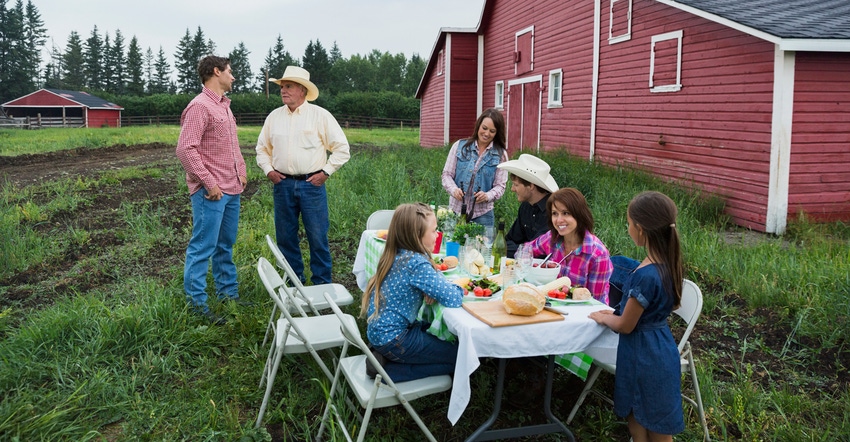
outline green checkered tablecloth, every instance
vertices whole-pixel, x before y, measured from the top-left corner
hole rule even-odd
[[[378,263],[385,246],[385,242],[374,238],[373,238],[365,242],[365,251],[364,255],[365,261],[365,268],[366,274],[369,278],[376,273]]]
[[[566,354],[555,356],[555,362],[577,376],[584,381],[588,377],[589,370],[593,361],[593,357],[581,352],[576,353]]]

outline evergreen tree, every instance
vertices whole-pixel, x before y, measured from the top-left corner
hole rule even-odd
[[[112,65],[111,74],[111,82],[112,88],[110,92],[120,95],[125,93],[127,80],[126,75],[127,69],[126,65],[127,63],[124,46],[124,39],[121,31],[116,29],[111,51],[109,51],[108,62]]]
[[[29,89],[35,89],[41,63],[41,48],[46,44],[46,30],[42,19],[37,9],[33,4],[31,0],[28,0],[23,13],[24,37],[25,35],[23,58],[21,68],[24,72],[25,77],[29,80],[25,86]],[[16,10],[20,10],[23,6],[22,1],[18,0],[16,4]]]
[[[258,90],[265,92],[267,86],[271,97],[278,94],[280,90],[277,84],[267,82],[266,75],[270,78],[280,78],[283,74],[287,66],[298,65],[297,61],[293,57],[284,47],[283,41],[281,35],[279,34],[273,47],[269,49],[267,56],[265,58],[263,67],[257,77],[258,81]]]
[[[62,60],[62,81],[66,88],[74,90],[82,89],[86,83],[86,63],[84,53],[82,40],[76,31],[71,31]]]
[[[103,41],[98,32],[96,24],[91,32],[90,37],[86,40],[84,48],[86,86],[92,89],[99,90],[104,90],[103,67],[104,55]]]
[[[198,64],[201,58],[211,53],[215,48],[214,42],[210,41],[206,42],[202,29],[199,26],[194,37],[191,37],[188,29],[180,41],[175,55],[178,83],[178,87],[181,92],[188,93],[196,93],[201,91],[202,86],[199,80],[197,70]]]
[[[407,97],[412,97],[414,96],[424,74],[426,67],[426,61],[420,57],[418,53],[414,53],[408,62],[405,71],[405,76],[401,91],[402,94]]]
[[[107,31],[103,33],[103,64],[101,68],[102,90],[112,92],[114,88],[113,79],[114,66],[112,63],[113,56],[111,39]]]
[[[232,93],[243,93],[253,91],[253,84],[252,73],[249,60],[250,51],[248,51],[243,42],[239,42],[236,48],[228,55],[235,80],[232,89]]]
[[[45,33],[40,16],[30,1],[25,8],[22,0],[18,0],[12,10],[6,7],[7,0],[0,0],[0,103],[33,92],[37,87],[37,83],[39,79],[40,51],[45,42]]]
[[[167,93],[172,90],[170,78],[171,78],[171,68],[167,60],[162,46],[160,46],[156,60],[154,63],[154,77],[151,78],[149,85],[149,92],[152,94],[156,94]]]
[[[50,57],[49,61],[45,67],[43,74],[43,88],[67,89],[62,80],[62,62],[63,55],[61,50],[54,44],[53,44],[50,51]]]
[[[136,36],[133,36],[128,47],[126,62],[126,92],[132,95],[139,96],[143,95],[145,90],[145,83],[144,78],[145,70],[145,66],[141,50],[138,43]]]
[[[320,91],[324,91],[331,92],[330,82],[331,64],[328,54],[318,39],[315,43],[311,40],[305,50],[302,60],[302,67],[310,73],[310,79],[317,86]]]
[[[146,86],[145,90],[150,94],[150,86],[153,78],[154,72],[154,57],[153,52],[149,46],[145,51],[144,60],[144,83]]]

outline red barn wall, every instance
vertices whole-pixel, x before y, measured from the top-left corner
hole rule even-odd
[[[577,156],[589,157],[590,111],[592,92],[593,22],[593,2],[564,2],[551,0],[545,1],[496,2],[485,32],[483,95],[485,108],[494,106],[495,82],[504,80],[506,92],[510,80],[538,75],[542,77],[542,88],[540,123],[540,150],[566,149]],[[518,76],[514,74],[513,52],[516,32],[534,26],[534,62],[532,71]],[[563,73],[562,108],[548,108],[548,76],[550,71],[561,68]]]
[[[451,47],[449,125],[449,143],[462,138],[467,138],[472,134],[477,116],[477,84],[478,62],[478,34],[451,34]]]
[[[795,62],[795,84],[788,208],[790,218],[802,211],[819,221],[850,220],[850,54],[797,52]]]
[[[439,69],[436,67],[428,71],[428,76],[423,82],[424,89],[421,94],[420,113],[420,145],[424,147],[431,147],[444,146],[446,143],[444,139],[444,112],[446,111],[445,94],[445,74],[438,75]],[[438,56],[440,48],[436,48],[432,56]]]
[[[87,127],[92,128],[97,128],[106,126],[111,127],[120,127],[120,112],[115,110],[103,109],[89,109],[87,113],[88,115]]]
[[[726,198],[727,212],[738,224],[760,230],[765,229],[769,176],[773,88],[774,45],[696,16],[649,0],[635,0],[633,4],[632,36],[630,40],[611,45],[607,43],[608,13],[603,13],[601,52],[595,158],[605,163],[635,165],[658,176],[709,190]],[[649,88],[651,36],[679,30],[683,30],[681,88],[679,92],[652,93]]]

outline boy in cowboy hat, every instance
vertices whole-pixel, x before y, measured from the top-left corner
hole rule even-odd
[[[512,160],[502,163],[496,166],[509,172],[512,183],[511,191],[515,193],[520,204],[517,218],[505,237],[507,245],[507,256],[513,258],[518,245],[533,240],[541,234],[549,230],[546,206],[549,195],[560,188],[550,174],[550,166],[544,161],[532,155],[523,154],[516,160]]]
[[[345,164],[350,157],[348,141],[340,126],[330,112],[309,102],[315,100],[319,94],[318,88],[310,80],[309,72],[297,66],[288,66],[280,79],[270,77],[269,81],[279,85],[283,106],[272,111],[266,119],[258,139],[256,148],[258,165],[274,185],[273,194],[276,241],[279,248],[302,282],[306,282],[298,235],[299,215],[303,223],[310,250],[311,280],[313,284],[331,283],[332,263],[328,239],[329,221],[326,189],[324,184],[328,177]]]

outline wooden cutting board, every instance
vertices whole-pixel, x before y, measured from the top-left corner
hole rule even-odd
[[[478,319],[492,327],[498,327],[557,321],[564,320],[564,315],[544,310],[533,316],[526,316],[514,315],[507,313],[501,300],[496,301],[480,302],[468,302],[463,304],[463,308]]]

